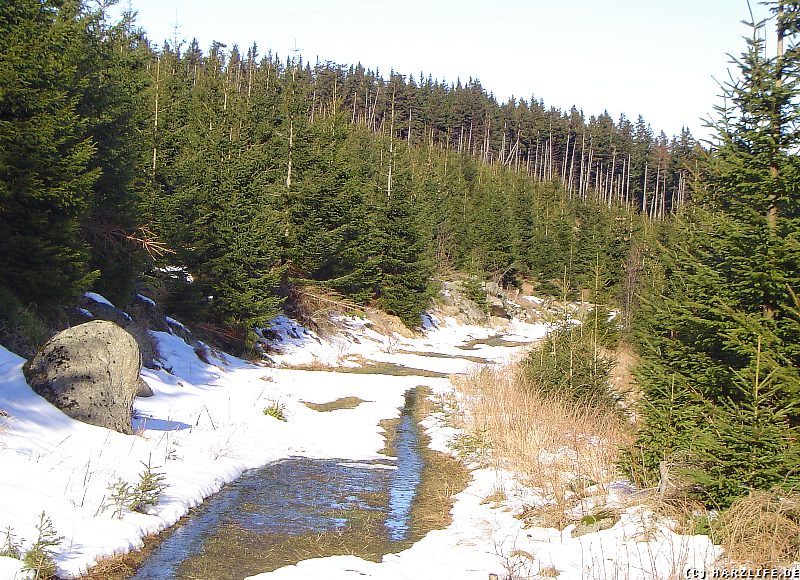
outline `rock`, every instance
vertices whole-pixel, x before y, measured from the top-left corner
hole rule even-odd
[[[135,322],[144,328],[157,331],[170,332],[170,328],[163,313],[157,306],[155,302],[146,296],[136,293],[129,307],[129,312]]]
[[[140,378],[141,358],[136,341],[130,334],[112,322],[97,320],[78,325],[61,332],[52,337],[24,368],[26,379],[33,389],[55,406],[74,419],[127,434],[133,434],[131,423],[133,400],[140,388]]]
[[[148,398],[154,396],[154,393],[152,389],[144,380],[140,378],[139,383],[137,388],[136,397]]]
[[[79,308],[89,312],[94,319],[101,320],[111,321],[124,328],[131,324],[132,320],[130,316],[124,311],[104,302],[100,302],[88,295],[84,295],[79,299],[78,306]]]
[[[492,317],[501,318],[507,320],[511,320],[511,315],[507,312],[503,306],[491,304],[489,308],[489,315]]]

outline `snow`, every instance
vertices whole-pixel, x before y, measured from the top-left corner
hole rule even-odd
[[[191,346],[168,332],[152,332],[162,357],[162,370],[141,370],[155,396],[135,400],[134,435],[125,435],[73,421],[32,391],[22,376],[23,359],[0,347],[0,529],[10,525],[26,550],[36,536],[35,525],[43,509],[63,539],[55,557],[59,576],[76,578],[100,557],[142,547],[142,536],[165,529],[243,471],[290,456],[355,461],[378,459],[384,444],[380,420],[399,416],[406,390],[422,384],[441,394],[452,389],[449,379],[415,376],[393,376],[295,370],[287,366],[314,363],[337,367],[380,361],[445,373],[463,372],[475,363],[456,357],[475,356],[498,362],[520,354],[522,347],[495,347],[478,344],[473,351],[457,348],[468,341],[502,334],[507,340],[530,341],[543,337],[548,327],[515,321],[502,329],[457,324],[456,320],[429,315],[424,333],[414,338],[379,334],[367,321],[356,318],[339,319],[344,331],[335,337],[322,337],[286,318],[277,318],[269,330],[278,337],[279,352],[270,355],[277,367],[258,366],[230,356],[210,356],[211,365],[199,359]],[[477,468],[467,489],[457,497],[450,528],[433,532],[407,550],[376,563],[349,556],[308,560],[255,578],[353,578],[364,575],[380,578],[486,578],[489,571],[504,575],[513,550],[524,550],[535,558],[524,563],[534,574],[539,567],[554,566],[567,578],[598,577],[667,577],[675,562],[704,569],[717,554],[707,538],[678,536],[662,526],[654,537],[642,539],[641,528],[649,514],[631,507],[613,529],[572,539],[568,530],[524,529],[512,509],[530,499],[509,473]],[[148,514],[125,512],[120,520],[104,509],[109,485],[119,479],[135,483],[147,463],[165,476],[168,486],[158,505]],[[425,421],[434,449],[447,450],[447,442],[457,432],[436,414]],[[303,401],[323,403],[350,396],[366,401],[354,408],[322,413],[308,408]],[[0,557],[0,579],[24,578],[19,561]],[[504,509],[482,504],[482,499],[500,487],[510,496]],[[283,406],[287,422],[264,415],[263,409],[277,402]],[[109,303],[99,295],[86,294],[95,301]]]
[[[104,304],[112,308],[115,308],[113,304],[107,299],[103,296],[99,294],[92,292],[88,292],[84,293],[85,297],[90,299],[97,303]]]
[[[171,317],[167,316],[166,315],[165,320],[170,326],[174,326],[188,332],[188,329],[184,324],[177,320]]]
[[[139,293],[135,294],[139,300],[148,304],[151,306],[155,307],[156,303],[150,298]]]

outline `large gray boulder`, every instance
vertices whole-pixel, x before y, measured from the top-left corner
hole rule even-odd
[[[61,332],[50,339],[25,367],[24,371],[27,381],[36,392],[73,419],[132,435],[131,421],[133,400],[140,387],[141,356],[136,341],[130,334],[112,322],[99,320],[78,325]]]

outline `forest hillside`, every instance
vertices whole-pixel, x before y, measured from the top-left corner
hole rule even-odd
[[[768,23],[753,22],[711,123],[712,140],[701,147],[687,130],[676,137],[654,132],[644,119],[585,117],[579,109],[558,110],[533,97],[499,103],[476,79],[451,83],[368,70],[357,64],[311,63],[237,46],[151,42],[130,13],[118,22],[109,21],[102,6],[80,0],[20,0],[0,4],[0,342],[27,357],[55,330],[81,321],[73,306],[83,292],[96,290],[124,309],[138,290],[154,297],[166,312],[189,322],[199,335],[235,352],[257,353],[257,333],[310,286],[353,304],[376,306],[416,328],[444,278],[462,278],[480,293],[484,281],[508,287],[528,282],[540,293],[601,304],[621,311],[621,331],[637,355],[635,383],[640,392],[636,443],[625,451],[621,466],[640,487],[665,485],[704,508],[725,509],[755,491],[794,490],[800,481],[800,211],[798,145],[800,1],[777,0]],[[775,38],[776,54],[767,54],[766,37]]]

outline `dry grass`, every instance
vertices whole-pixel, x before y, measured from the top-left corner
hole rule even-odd
[[[325,336],[335,334],[339,329],[333,320],[333,316],[354,313],[364,314],[364,308],[346,298],[333,290],[322,286],[308,285],[304,286],[294,286],[291,290],[288,304],[290,308],[289,314],[306,326],[313,328],[321,335]]]
[[[527,484],[537,489],[547,501],[544,505],[531,507],[525,518],[538,525],[561,527],[574,518],[576,507],[580,512],[581,500],[592,494],[605,492],[616,475],[614,470],[619,450],[630,438],[630,428],[621,417],[601,408],[581,406],[565,399],[543,396],[527,386],[521,373],[513,366],[491,368],[485,367],[469,375],[455,379],[458,388],[463,394],[466,407],[461,426],[470,434],[488,439],[491,451],[487,460],[496,466],[512,470]],[[590,512],[590,508],[578,518]]]
[[[415,368],[388,362],[368,362],[358,367],[336,367],[316,361],[308,364],[286,366],[287,369],[299,370],[359,374],[373,374],[395,376],[415,376],[435,378],[446,378],[450,376],[449,374],[436,371]]]
[[[366,309],[366,315],[373,329],[380,334],[387,336],[391,336],[395,333],[407,338],[412,338],[416,336],[415,332],[406,326],[399,317],[374,309]]]
[[[760,491],[752,491],[749,495],[736,500],[729,509],[719,515],[719,519],[712,523],[712,528],[722,544],[726,560],[733,564],[767,568],[785,566],[789,566],[794,562],[800,561],[800,493],[788,493],[784,490],[774,490],[770,492]]]
[[[314,329],[322,336],[328,336],[336,334],[340,329],[339,324],[334,320],[335,316],[354,314],[367,318],[370,326],[382,335],[391,336],[395,333],[405,337],[414,337],[415,333],[407,327],[398,317],[385,313],[373,308],[362,306],[331,289],[316,285],[294,286],[290,294],[290,314],[304,325]]]
[[[140,550],[104,557],[98,560],[94,566],[81,576],[82,579],[95,580],[125,580],[134,575],[139,567],[150,554],[157,547],[164,536],[171,531],[167,531],[144,537],[144,546]]]
[[[640,394],[633,377],[633,369],[638,361],[638,356],[631,345],[622,340],[617,347],[612,351],[601,348],[601,354],[605,355],[608,359],[614,361],[611,371],[610,381],[611,389],[622,396],[622,402],[626,409],[632,409]]]
[[[350,409],[354,409],[366,401],[357,397],[351,396],[341,398],[325,403],[316,403],[304,401],[304,405],[313,410],[320,412],[329,412],[337,410]]]
[[[632,500],[638,504],[645,506],[653,513],[671,522],[670,527],[676,533],[683,535],[693,535],[699,533],[703,534],[706,530],[700,530],[702,523],[706,521],[707,513],[705,506],[700,502],[691,498],[685,494],[678,494],[662,497],[655,490],[644,490],[641,494],[636,494]]]

